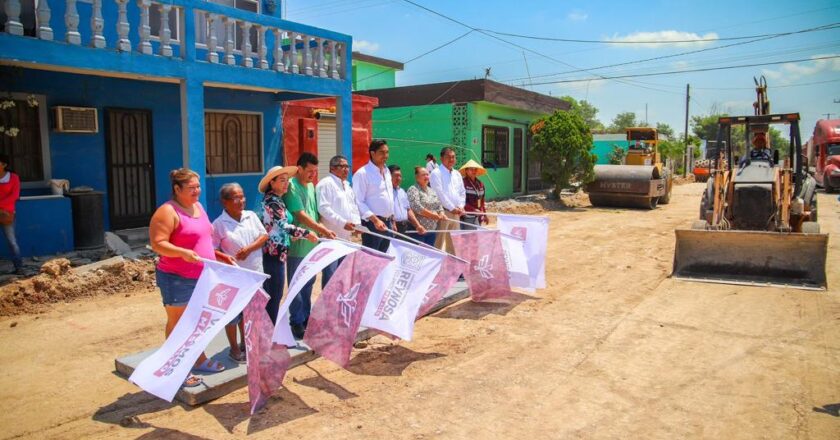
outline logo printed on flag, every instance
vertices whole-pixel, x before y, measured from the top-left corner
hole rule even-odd
[[[212,288],[209,294],[209,298],[208,305],[222,310],[227,311],[238,293],[239,289],[220,282],[219,284]]]
[[[309,259],[310,262],[316,262],[333,251],[333,249],[331,248],[323,248],[319,249],[315,252],[313,254]]]
[[[511,228],[510,233],[510,234],[523,240],[527,240],[527,228],[518,226],[516,227]]]
[[[392,279],[390,284],[382,298],[374,315],[381,320],[389,320],[391,315],[397,307],[403,303],[414,280],[414,273],[404,270],[400,270],[396,276]]]
[[[164,364],[157,370],[153,374],[158,377],[168,376],[172,374],[176,368],[191,349],[195,342],[211,325],[216,323],[218,319],[212,320],[212,313],[208,311],[204,310],[200,315],[196,326],[187,339]]]
[[[490,255],[486,254],[481,257],[478,262],[476,266],[474,266],[474,270],[478,270],[483,279],[492,279],[494,275],[490,272],[494,269],[490,261]]]
[[[344,326],[349,328],[351,324],[351,319],[357,307],[357,295],[360,289],[361,283],[357,283],[352,286],[350,290],[344,294],[339,294],[335,300],[340,304],[340,312]]]

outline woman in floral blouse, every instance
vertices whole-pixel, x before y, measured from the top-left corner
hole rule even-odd
[[[271,277],[264,282],[264,288],[270,297],[266,309],[272,321],[276,322],[279,307],[285,281],[285,263],[291,239],[304,238],[312,242],[317,242],[318,238],[316,234],[305,229],[292,225],[292,215],[287,211],[282,198],[289,186],[289,177],[297,172],[297,166],[290,166],[286,167],[274,166],[259,183],[259,189],[264,195],[256,211],[265,228],[268,235],[268,239],[263,246],[263,271]]]
[[[446,220],[441,203],[435,192],[430,188],[429,183],[430,179],[428,170],[423,167],[415,167],[415,178],[416,184],[410,187],[407,191],[407,195],[410,208],[417,216],[418,221],[422,224],[424,228],[431,231],[438,229],[438,222],[442,220]],[[423,242],[432,246],[434,246],[437,233],[427,232],[421,235],[415,233],[409,234],[415,239]]]

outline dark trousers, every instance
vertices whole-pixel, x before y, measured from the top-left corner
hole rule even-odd
[[[322,272],[322,280],[321,284],[322,290],[326,286],[329,281],[344,259],[344,257],[340,258],[324,268]]]
[[[295,325],[305,325],[310,315],[311,309],[311,300],[312,288],[314,284],[315,277],[313,276],[301,289],[291,302],[289,311],[290,315],[290,324]],[[304,257],[295,257],[289,256],[287,260],[287,269],[288,279],[291,280],[295,272],[302,261]]]
[[[408,234],[408,236],[433,247],[435,243],[437,233],[428,232],[422,235],[416,233],[412,233]]]
[[[268,255],[263,253],[263,271],[271,277],[264,281],[263,288],[270,297],[266,305],[266,310],[272,322],[276,323],[277,316],[280,303],[282,297],[285,280],[285,263],[277,256]]]
[[[362,245],[382,252],[386,252],[390,243],[390,240],[369,234],[363,233],[362,236]],[[368,220],[363,220],[362,225],[375,233],[386,236],[391,236],[390,232],[377,230],[373,223]],[[390,221],[382,217],[378,218],[385,223],[390,229]]]
[[[478,229],[479,221],[479,217],[475,215],[465,215],[460,218],[460,221],[471,224],[477,226],[472,226],[461,224],[461,230],[473,230]]]

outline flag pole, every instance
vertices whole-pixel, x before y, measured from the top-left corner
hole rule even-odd
[[[447,218],[448,221],[455,222],[472,227],[474,230],[497,231],[503,236],[509,238],[524,242],[525,240],[519,237],[503,232],[498,229],[493,229],[478,225],[453,219]],[[447,233],[453,233],[470,232],[470,230],[448,230]]]
[[[416,239],[401,233],[392,229],[388,229],[393,233],[422,247],[435,252],[446,255],[461,261],[469,265],[469,261],[441,250],[434,247]]]
[[[231,266],[216,260],[212,260],[201,257],[199,257],[199,260],[205,263],[215,263],[227,266],[235,267],[240,270],[267,278],[271,277],[270,275],[265,273],[245,268],[240,266],[234,262]]]
[[[322,241],[324,242],[333,240],[342,242],[360,250],[372,253],[386,258],[394,261],[395,257],[386,253],[355,243],[351,241],[339,238],[330,239],[319,237],[318,241]]]
[[[483,212],[482,215],[495,216],[501,216],[505,215],[516,216],[524,217],[543,218],[548,218],[547,216],[543,215],[539,215],[517,214],[507,213],[495,212]]]

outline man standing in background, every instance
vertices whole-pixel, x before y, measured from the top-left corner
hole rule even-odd
[[[450,147],[445,147],[440,151],[441,165],[432,172],[430,178],[430,185],[437,195],[444,209],[444,213],[449,220],[459,220],[464,213],[464,208],[466,200],[466,192],[460,172],[454,169],[456,158],[454,149]],[[454,255],[454,250],[449,233],[439,233],[434,246]],[[443,230],[459,229],[459,223],[451,221],[441,221],[439,227]]]
[[[329,165],[330,173],[319,180],[316,189],[318,204],[318,210],[323,224],[329,229],[335,232],[337,237],[344,240],[350,240],[355,227],[361,225],[361,220],[354,193],[347,179],[349,172],[349,162],[343,155],[337,155],[330,159]],[[322,271],[322,288],[325,286],[343,259],[334,262]]]
[[[393,216],[394,208],[392,178],[386,164],[389,154],[389,148],[385,140],[373,140],[369,146],[369,162],[357,170],[353,177],[353,188],[362,221],[362,225],[372,231],[382,235],[390,235],[387,231],[393,227]],[[362,234],[362,242],[364,246],[383,252],[387,251],[390,241],[370,234]]]

